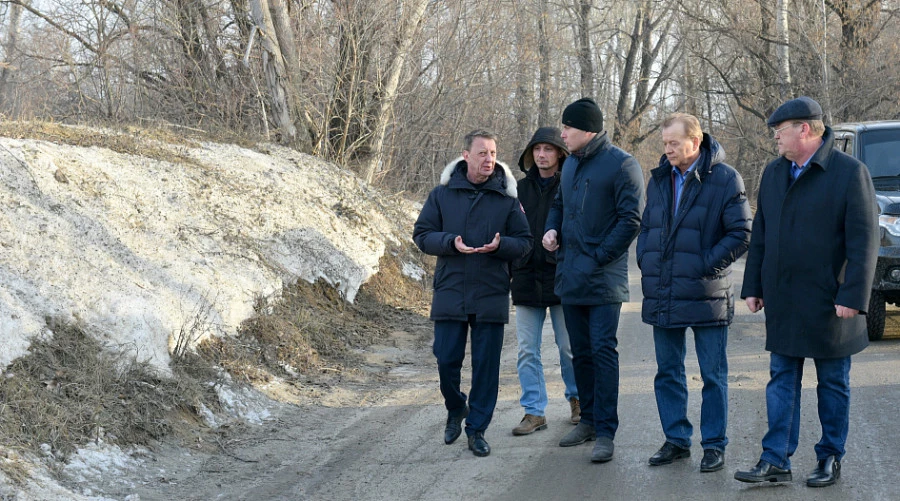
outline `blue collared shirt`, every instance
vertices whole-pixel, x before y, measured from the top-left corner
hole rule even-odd
[[[683,174],[678,167],[674,166],[672,172],[674,192],[674,211],[677,212],[678,206],[685,182],[687,178],[695,168],[700,159],[699,156]]]
[[[799,175],[801,171],[805,168],[808,163],[801,166],[792,161],[791,168],[791,173],[792,181],[795,181]]]
[[[802,165],[798,165],[796,162],[792,161],[791,166],[791,178],[792,182],[796,180],[800,174],[808,165],[811,159],[815,154],[815,153]],[[824,144],[824,140],[822,140],[819,149]]]

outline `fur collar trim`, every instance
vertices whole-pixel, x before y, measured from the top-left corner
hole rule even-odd
[[[492,179],[498,177],[498,171],[497,167],[499,167],[503,174],[501,185],[504,188],[507,195],[513,198],[517,198],[517,181],[509,167],[500,161],[497,161]],[[459,163],[464,161],[463,157],[459,157],[446,165],[442,172],[440,180],[440,185],[448,185],[452,175]]]

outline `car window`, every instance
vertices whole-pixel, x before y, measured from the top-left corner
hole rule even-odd
[[[853,154],[853,148],[854,136],[852,135],[848,135],[845,139],[845,146],[843,151],[851,155]]]
[[[900,128],[896,129],[872,130],[860,133],[860,158],[869,168],[872,177],[891,177],[900,175],[900,157],[897,153],[900,149]]]

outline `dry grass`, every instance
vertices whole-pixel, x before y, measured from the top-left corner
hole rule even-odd
[[[201,353],[242,380],[254,382],[268,381],[272,374],[289,377],[318,371],[324,368],[346,371],[359,363],[360,357],[352,350],[363,348],[386,338],[390,332],[414,323],[421,324],[431,297],[421,284],[403,275],[398,256],[411,257],[396,250],[381,259],[379,272],[362,286],[353,304],[347,303],[334,288],[320,280],[312,284],[302,281],[285,288],[277,298],[259,298],[256,307],[256,315],[242,324],[238,338],[214,338],[201,346]]]
[[[117,128],[68,125],[51,122],[29,121],[10,121],[0,120],[0,137],[41,140],[59,144],[83,147],[101,147],[123,154],[137,155],[167,162],[196,164],[195,160],[179,153],[178,148],[167,148],[159,143],[196,149],[204,141],[236,144],[248,148],[256,148],[257,144],[249,141],[245,138],[236,134],[224,135],[220,132],[214,135],[205,131],[194,129],[162,126],[155,128],[121,127]]]
[[[201,401],[212,407],[216,398],[207,391],[198,376],[209,377],[198,370],[188,371],[184,363],[174,367],[175,378],[162,377],[149,365],[120,350],[105,346],[74,325],[51,324],[54,335],[48,339],[36,339],[30,347],[29,354],[14,361],[6,370],[0,383],[0,433],[4,446],[37,452],[46,443],[56,458],[64,459],[81,445],[91,441],[112,443],[120,445],[147,444],[171,432],[173,416],[185,410],[192,412]]]

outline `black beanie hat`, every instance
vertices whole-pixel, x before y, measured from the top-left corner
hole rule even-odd
[[[598,133],[603,131],[603,118],[601,110],[595,102],[589,98],[582,98],[572,103],[565,108],[562,117],[562,123],[571,127],[588,132],[593,132]]]

